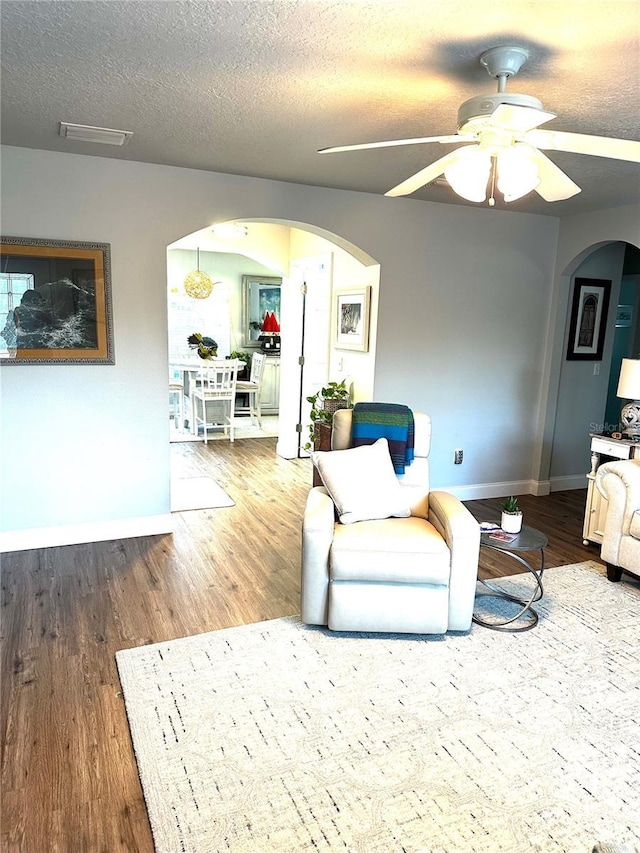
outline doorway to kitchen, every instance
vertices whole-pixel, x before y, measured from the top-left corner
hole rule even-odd
[[[243,281],[249,277],[281,281],[280,351],[277,358],[268,357],[274,388],[262,392],[267,402],[267,434],[277,433],[276,453],[288,459],[305,454],[303,447],[308,433],[308,404],[306,398],[332,379],[346,379],[359,399],[370,399],[373,391],[379,275],[379,265],[363,252],[337,236],[301,223],[244,220],[232,223],[231,235],[218,233],[218,226],[211,226],[177,240],[167,248],[168,334],[170,358],[194,357],[186,338],[198,330],[216,340],[218,357],[243,356],[248,359],[261,343],[246,332],[247,302],[243,293]],[[369,347],[366,352],[341,353],[335,346],[335,293],[355,283],[369,287],[371,294]],[[185,277],[198,266],[213,282],[212,294],[203,300],[187,297],[184,288]],[[303,306],[300,288],[306,279],[309,292]],[[304,365],[300,367],[304,336]]]

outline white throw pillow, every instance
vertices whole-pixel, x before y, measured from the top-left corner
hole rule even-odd
[[[339,451],[317,451],[312,454],[312,459],[326,488],[333,500],[341,523],[346,524],[364,520],[382,519],[390,517],[409,517],[411,513],[408,499],[404,494],[393,468],[387,438],[380,438],[373,444]]]

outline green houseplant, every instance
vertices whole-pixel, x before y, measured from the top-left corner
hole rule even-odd
[[[339,382],[331,381],[314,394],[305,399],[311,404],[309,432],[309,440],[303,447],[307,451],[313,448],[314,443],[318,438],[323,425],[331,426],[334,413],[339,409],[352,408],[350,393],[346,386],[346,379]]]
[[[508,533],[520,533],[522,526],[523,514],[519,507],[517,497],[513,496],[509,496],[504,502],[502,507],[501,524],[502,530]]]
[[[247,376],[250,369],[252,356],[251,354],[245,351],[233,350],[228,357],[230,359],[237,359],[243,362],[244,365],[247,372],[246,374]]]

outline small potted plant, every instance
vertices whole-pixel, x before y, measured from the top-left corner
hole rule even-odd
[[[233,350],[228,357],[230,359],[239,359],[242,363],[242,367],[239,372],[239,376],[241,374],[248,377],[250,372],[252,355],[245,351]]]
[[[333,381],[329,383],[314,394],[306,398],[307,402],[311,403],[309,434],[309,440],[304,447],[308,452],[319,438],[324,427],[331,427],[335,411],[352,407],[349,391],[346,386],[346,379],[338,383]]]
[[[523,518],[523,514],[519,507],[517,497],[511,495],[505,501],[502,508],[501,521],[502,530],[508,533],[513,533],[517,534],[521,531]]]

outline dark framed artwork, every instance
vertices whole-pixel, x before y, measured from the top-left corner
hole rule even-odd
[[[114,364],[109,244],[2,236],[0,240],[0,364]]]
[[[597,361],[602,360],[611,287],[612,282],[608,280],[575,277],[566,360],[588,360]]]

